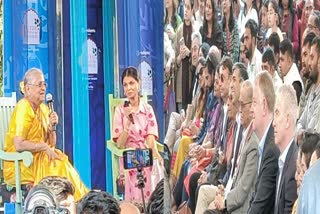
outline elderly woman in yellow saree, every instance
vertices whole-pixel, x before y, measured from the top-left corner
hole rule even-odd
[[[20,163],[21,171],[21,184],[32,184],[36,185],[41,179],[47,176],[62,176],[68,178],[72,183],[75,189],[74,199],[78,200],[89,191],[82,182],[78,174],[68,160],[68,157],[62,152],[55,148],[56,142],[56,134],[53,125],[58,123],[58,116],[56,112],[50,110],[43,102],[45,98],[46,90],[46,83],[42,71],[36,68],[32,68],[26,72],[23,82],[24,97],[18,102],[12,115],[5,141],[5,146],[4,150],[7,152],[24,151],[30,151],[33,155],[33,163],[29,168]],[[4,162],[4,171],[3,169],[5,183],[15,186],[14,162]]]

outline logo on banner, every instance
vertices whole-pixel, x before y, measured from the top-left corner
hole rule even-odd
[[[153,72],[150,64],[147,62],[143,60],[139,65],[140,76],[141,80],[141,86],[142,94],[151,95],[153,95],[153,89],[152,74]]]
[[[36,44],[40,44],[40,30],[41,24],[40,19],[36,11],[32,9],[28,9],[25,13],[23,19],[23,44],[31,44],[35,45]]]
[[[93,40],[89,39],[87,40],[88,58],[88,74],[98,74],[98,49],[96,44]]]

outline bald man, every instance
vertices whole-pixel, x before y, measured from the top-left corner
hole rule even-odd
[[[125,202],[125,201],[121,203],[120,202],[120,207],[121,211],[120,214],[129,214],[127,213],[134,214],[140,214],[140,212],[138,208],[136,206],[129,202]]]

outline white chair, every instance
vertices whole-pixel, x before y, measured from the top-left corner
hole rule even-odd
[[[22,198],[21,185],[20,168],[19,161],[23,161],[24,165],[28,167],[32,164],[33,158],[31,152],[4,152],[4,145],[6,133],[8,130],[11,117],[16,104],[16,94],[17,93],[13,92],[11,97],[0,97],[0,154],[0,181],[3,176],[3,164],[1,160],[11,161],[15,163],[16,187],[16,194],[15,213],[18,214],[22,213]]]

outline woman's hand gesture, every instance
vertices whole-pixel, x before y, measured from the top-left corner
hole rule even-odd
[[[48,145],[45,151],[48,156],[49,160],[54,162],[55,165],[55,161],[56,159],[58,160],[62,160],[62,157],[56,153],[54,148],[50,148]]]

